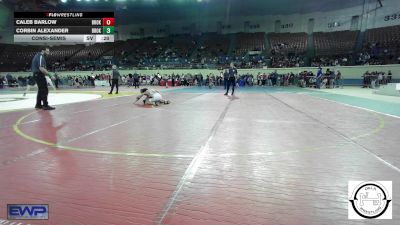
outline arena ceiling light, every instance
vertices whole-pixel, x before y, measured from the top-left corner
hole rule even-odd
[[[68,1],[66,0],[61,0],[61,3],[66,3]]]

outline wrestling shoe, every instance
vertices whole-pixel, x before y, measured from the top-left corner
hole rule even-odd
[[[43,106],[42,109],[45,110],[55,110],[55,107],[47,106]]]

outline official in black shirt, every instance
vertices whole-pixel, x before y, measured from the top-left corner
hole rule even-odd
[[[59,84],[59,80],[60,81],[59,77],[57,73],[55,73],[54,76],[55,76],[55,80],[54,81],[56,89],[58,89],[59,85],[58,87]]]
[[[236,83],[237,69],[235,68],[233,62],[232,64],[231,62],[230,67],[228,70],[228,79],[226,93],[223,95],[228,95],[228,94],[230,87],[231,85],[232,87],[232,91],[231,95],[235,94],[234,93]]]
[[[138,88],[139,88],[140,79],[139,78],[139,74],[138,74],[135,72],[133,76],[134,81],[134,85],[135,89]]]
[[[33,76],[37,84],[38,88],[37,99],[35,107],[37,109],[50,110],[54,110],[55,108],[48,105],[48,88],[46,79],[45,75],[46,76],[50,75],[46,68],[46,64],[45,55],[48,55],[50,52],[49,48],[44,48],[33,57],[32,62],[31,68],[33,73]]]
[[[119,82],[120,74],[118,70],[117,71],[117,67],[118,66],[114,65],[112,67],[112,81],[111,79],[112,86],[110,91],[109,94],[112,94],[114,87],[116,87],[116,94],[118,94]]]
[[[172,85],[174,88],[175,84],[175,77],[174,73],[171,77]]]

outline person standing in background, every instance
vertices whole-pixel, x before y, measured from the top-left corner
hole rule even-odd
[[[50,51],[48,47],[46,47],[41,50],[41,52],[36,53],[32,60],[32,64],[31,68],[33,73],[33,76],[35,80],[38,87],[38,90],[36,103],[35,108],[37,109],[50,110],[54,110],[55,108],[48,105],[48,89],[46,77],[46,76],[50,75],[46,68],[45,54],[46,55],[50,54]]]
[[[341,87],[339,88],[343,88],[343,84],[342,77],[340,70],[338,70],[336,76],[336,84],[338,88]]]
[[[391,83],[392,78],[392,74],[391,70],[389,70],[387,76],[387,83]]]
[[[133,76],[133,81],[135,89],[138,88],[139,88],[140,81],[139,80],[139,74],[135,71],[134,75]]]
[[[229,73],[228,69],[225,69],[223,76],[224,82],[224,89],[227,90],[228,83]]]
[[[119,84],[120,74],[118,70],[117,71],[117,67],[118,66],[114,65],[112,67],[111,83],[112,83],[110,92],[108,93],[111,94],[112,94],[114,87],[116,87],[116,94],[118,94]]]
[[[271,79],[272,83],[272,86],[276,86],[278,84],[277,80],[278,81],[279,74],[278,76],[277,70],[274,70],[273,74],[272,72],[272,81]]]
[[[201,87],[203,84],[203,76],[200,72],[199,77],[199,86]]]
[[[57,73],[55,73],[54,80],[55,78],[54,82],[56,90],[57,88],[58,90],[58,87],[60,79]]]
[[[234,93],[236,83],[237,69],[235,68],[233,62],[232,64],[231,62],[230,67],[228,70],[228,82],[226,92],[224,95],[228,95],[228,94],[230,87],[231,85],[232,87],[232,91],[231,95],[235,94]]]
[[[173,74],[172,73],[171,78],[172,87],[175,87],[175,75]]]
[[[218,79],[218,86],[221,86],[223,81],[224,75],[225,74],[221,71],[219,76]]]
[[[320,89],[321,81],[323,74],[322,69],[320,66],[317,71],[316,80],[316,88]]]

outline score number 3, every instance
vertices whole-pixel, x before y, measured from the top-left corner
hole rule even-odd
[[[113,34],[114,32],[114,27],[112,26],[103,26],[103,34]]]

